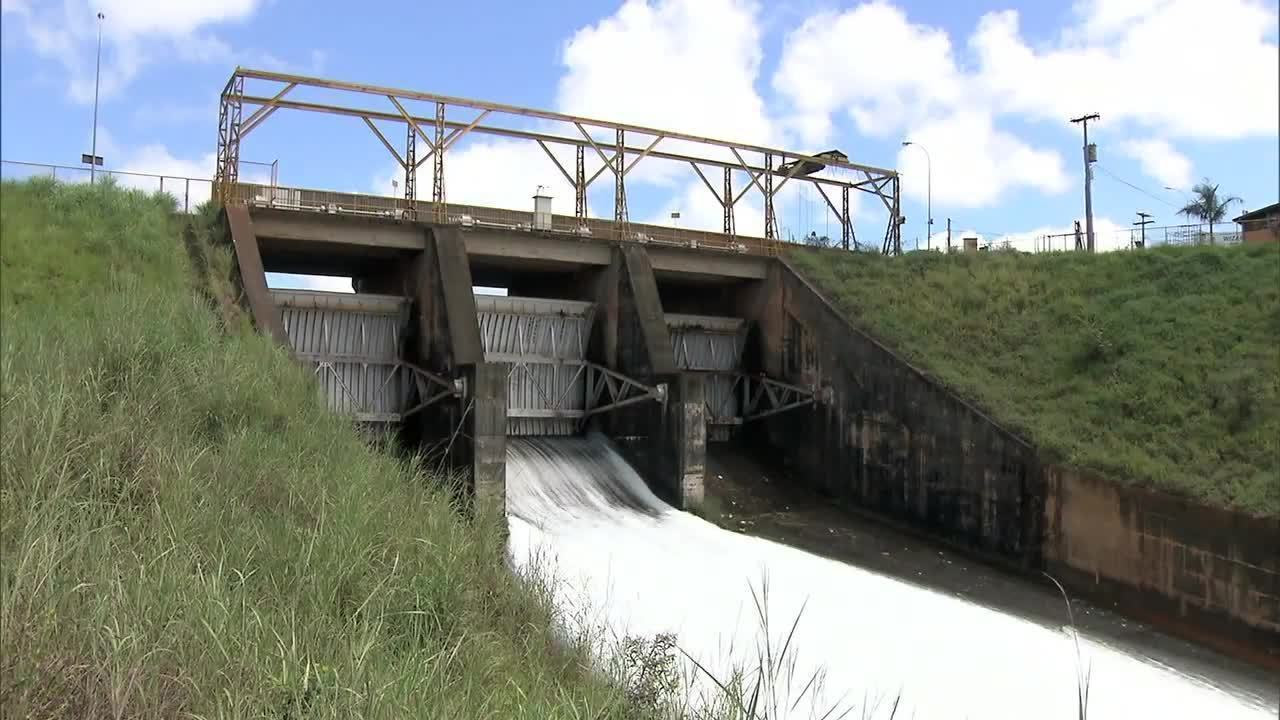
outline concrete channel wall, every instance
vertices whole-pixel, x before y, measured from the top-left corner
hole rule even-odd
[[[780,369],[782,379],[795,384],[830,388],[831,402],[804,413],[789,413],[767,419],[757,429],[800,475],[838,501],[906,523],[968,548],[1027,567],[1038,561],[1044,489],[1035,448],[1005,430],[863,333],[856,330],[801,277],[784,264],[778,262],[751,310],[760,330],[754,339],[767,367]]]
[[[751,430],[803,478],[841,504],[920,530],[935,538],[1028,573],[1050,572],[1071,591],[1172,632],[1258,663],[1280,667],[1280,521],[1205,506],[1157,492],[1126,486],[1048,461],[1037,448],[1007,430],[850,323],[791,267],[780,261],[762,286],[743,299],[743,311],[756,322],[750,341],[765,367],[777,369],[786,381],[830,387],[832,402],[805,413],[770,418]]]
[[[1056,466],[1046,467],[1048,486],[1043,557],[1047,571],[1073,587],[1116,606],[1128,614],[1153,617],[1163,625],[1176,624],[1181,632],[1210,645],[1249,647],[1258,642],[1256,661],[1280,663],[1280,519],[1252,517],[1220,508],[1207,507],[1157,491],[1120,485],[1083,471]]]

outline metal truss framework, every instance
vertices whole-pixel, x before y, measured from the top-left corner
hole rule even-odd
[[[322,386],[335,386],[342,397],[330,399],[331,408],[346,413],[361,422],[397,423],[446,398],[461,397],[463,392],[460,382],[448,380],[405,361],[373,361],[365,359],[357,360],[366,369],[380,365],[388,367],[389,371],[376,373],[381,378],[376,388],[369,388],[373,393],[357,391],[348,385],[345,375],[330,357],[295,353],[295,358],[302,362],[315,363],[314,373]],[[417,391],[417,404],[396,412],[387,412],[383,408],[395,402],[385,396],[395,393],[407,376],[413,382]]]
[[[732,392],[725,399],[724,407],[712,407],[711,403],[707,403],[708,423],[714,425],[734,425],[771,416],[786,411],[811,405],[817,400],[815,393],[809,389],[775,380],[766,376],[741,373],[711,373],[729,376],[732,380]],[[734,393],[739,393],[739,414],[734,414],[734,408],[730,407]]]
[[[446,222],[445,154],[463,136],[471,132],[536,142],[575,190],[575,216],[587,217],[586,191],[606,170],[614,179],[614,221],[619,239],[627,237],[628,216],[625,177],[642,159],[651,158],[689,164],[724,210],[723,233],[736,237],[736,206],[746,193],[755,188],[763,200],[765,238],[776,239],[779,233],[774,198],[790,180],[813,184],[841,229],[843,248],[860,248],[849,211],[849,193],[854,190],[875,196],[889,213],[881,252],[900,253],[900,191],[898,174],[892,170],[750,144],[725,141],[683,133],[490,102],[380,86],[238,68],[221,93],[214,198],[226,201],[238,180],[240,145],[246,136],[280,108],[361,118],[405,172],[405,191],[410,213],[418,190],[416,170],[431,158],[433,221]],[[379,110],[298,100],[286,97],[299,88],[384,98],[391,107]],[[374,121],[404,123],[408,131],[403,157],[390,143]],[[575,156],[574,171],[571,175],[552,151],[552,146],[571,147]],[[409,113],[405,101],[434,104],[434,116],[427,118]],[[721,168],[724,172],[723,191],[719,191],[706,179],[705,168]],[[602,164],[593,174],[586,174],[584,157],[589,149]],[[842,171],[848,178],[811,174],[813,167]],[[513,123],[534,119],[549,132],[533,131]],[[267,87],[266,94],[246,94],[246,80]],[[734,192],[732,173],[742,172],[749,181]],[[835,205],[827,191],[834,188],[840,191],[840,206]],[[257,108],[242,122],[242,109]],[[468,121],[449,120],[465,112]],[[417,152],[417,142],[425,144],[426,153]],[[492,116],[492,124],[481,123]]]
[[[593,362],[577,360],[563,360],[553,364],[571,373],[559,382],[548,383],[534,368],[538,365],[548,365],[553,363],[502,358],[511,362],[508,379],[519,373],[524,376],[524,381],[537,393],[541,406],[537,408],[515,407],[508,409],[508,418],[566,418],[584,420],[593,415],[645,401],[665,402],[666,384],[650,386]],[[573,397],[573,391],[585,378],[585,398]],[[579,402],[584,403],[579,407],[575,407]]]

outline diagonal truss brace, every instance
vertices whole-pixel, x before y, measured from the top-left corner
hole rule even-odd
[[[584,364],[587,374],[587,389],[585,418],[592,415],[647,401],[654,401],[665,404],[667,396],[665,383],[649,386],[598,364],[588,362]]]
[[[355,409],[353,415],[359,420],[398,422],[446,398],[463,396],[462,380],[451,381],[406,361],[394,360],[379,362],[363,358],[357,360],[366,365],[391,365],[392,370],[376,390],[376,394],[386,392],[398,374],[409,373],[413,379],[419,398],[419,403],[398,413],[374,413],[344,382],[334,363],[342,361],[340,356],[306,353],[295,353],[295,358],[300,361],[314,363],[314,375],[331,374],[343,395]]]
[[[708,424],[737,424],[760,419],[791,410],[812,405],[823,400],[823,395],[809,388],[778,381],[765,376],[731,372],[717,374],[732,377],[731,396],[736,393],[740,398],[740,416],[730,416],[725,408],[714,408],[707,402]]]

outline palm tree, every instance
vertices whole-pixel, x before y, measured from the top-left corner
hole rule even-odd
[[[1203,222],[1209,224],[1209,232],[1210,244],[1214,244],[1214,224],[1222,222],[1226,215],[1228,206],[1234,202],[1242,202],[1241,198],[1234,196],[1219,196],[1218,191],[1220,185],[1214,184],[1206,177],[1192,188],[1192,194],[1194,199],[1179,210],[1178,214],[1199,218]]]

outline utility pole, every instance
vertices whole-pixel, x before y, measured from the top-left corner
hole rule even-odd
[[[947,217],[947,241],[947,254],[950,254],[952,249],[951,238],[951,218]]]
[[[1092,210],[1091,189],[1091,183],[1092,177],[1091,164],[1096,161],[1096,146],[1090,144],[1088,140],[1088,121],[1093,120],[1100,120],[1100,114],[1094,113],[1089,115],[1079,117],[1070,120],[1073,124],[1078,123],[1082,124],[1083,130],[1084,184],[1086,223],[1087,250],[1091,253],[1096,251]]]
[[[97,56],[95,74],[95,88],[92,135],[90,159],[91,185],[94,184],[98,157],[96,153],[96,138],[99,91],[102,32],[102,22],[105,16],[101,11],[96,15],[98,23]]]
[[[1154,222],[1152,215],[1144,212],[1136,212],[1139,219],[1132,224],[1140,228],[1141,238],[1138,245],[1139,249],[1145,249],[1145,226]]]

